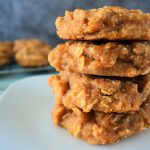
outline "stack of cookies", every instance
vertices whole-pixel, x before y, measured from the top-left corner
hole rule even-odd
[[[49,77],[49,83],[52,88],[56,98],[56,104],[52,111],[52,115],[54,123],[65,128],[76,137],[83,139],[92,144],[100,144],[113,143],[150,127],[150,78],[149,74],[150,70],[150,45],[147,40],[150,40],[150,14],[146,14],[139,10],[129,10],[119,7],[104,7],[104,8],[88,10],[82,10],[78,9],[73,12],[66,11],[65,16],[57,18],[56,23],[57,33],[59,37],[71,41],[58,45],[49,55],[50,64],[61,74]]]

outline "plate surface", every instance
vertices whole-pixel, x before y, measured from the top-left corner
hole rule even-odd
[[[75,150],[117,150],[115,149],[124,150],[131,149],[142,150],[140,149],[146,150],[150,150],[150,129],[135,136],[133,136],[116,144],[112,145],[100,145],[98,146],[94,145],[90,145],[83,141],[75,138],[69,134],[63,129],[58,127],[58,128],[54,127],[49,113],[54,104],[54,97],[52,92],[50,88],[47,83],[49,75],[45,75],[41,76],[37,76],[24,79],[17,82],[8,88],[2,96],[0,100],[0,150],[64,150],[68,149]]]

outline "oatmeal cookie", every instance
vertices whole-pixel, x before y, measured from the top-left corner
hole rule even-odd
[[[92,110],[100,111],[108,113],[113,112],[123,113],[128,112],[133,112],[139,110],[140,106],[147,98],[150,93],[150,76],[148,75],[142,76],[135,78],[130,79],[126,78],[111,78],[92,76],[76,73],[72,73],[65,71],[66,72],[61,72],[61,74],[52,76],[49,78],[49,85],[51,86],[56,97],[56,103],[58,104],[62,104],[69,109],[78,108],[82,109],[85,112],[89,112]]]
[[[15,41],[14,48],[15,59],[17,63],[24,67],[39,67],[44,66],[48,64],[48,53],[50,52],[51,48],[48,44],[39,39],[21,39],[23,40],[19,40]]]
[[[3,66],[11,62],[13,55],[13,42],[0,42],[0,66]]]
[[[110,76],[131,77],[135,77],[135,76],[147,74],[150,70],[150,44],[147,42],[130,42],[124,43],[112,42],[97,44],[99,43],[83,42],[68,42],[63,44],[59,44],[49,55],[49,61],[52,66],[56,68],[57,71],[68,70],[81,73],[97,75],[106,76]]]
[[[129,114],[108,113],[107,113],[92,111],[89,113],[84,113],[80,110],[79,109],[75,109],[71,110],[66,108],[62,105],[57,105],[53,108],[52,112],[53,122],[57,125],[59,125],[67,129],[70,133],[74,135],[75,137],[80,138],[90,143],[91,144],[109,144],[117,142],[122,139],[126,138],[130,136],[146,129],[150,127],[150,98],[148,98],[142,105],[139,111]]]
[[[98,40],[102,39],[113,40],[150,40],[150,14],[146,13],[144,13],[140,10],[128,10],[124,8],[120,7],[112,6],[106,6],[102,8],[87,10],[77,9],[73,12],[66,11],[64,17],[58,17],[55,22],[56,26],[57,33],[59,37],[64,39],[79,40]]]

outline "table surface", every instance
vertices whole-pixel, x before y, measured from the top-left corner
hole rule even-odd
[[[4,75],[0,75],[0,95],[2,95],[2,94],[6,89],[7,88],[12,84],[21,79],[32,76],[41,75],[39,74],[43,75],[41,74],[46,74],[47,73],[48,74],[50,72],[45,72],[43,73],[29,73],[15,74]]]

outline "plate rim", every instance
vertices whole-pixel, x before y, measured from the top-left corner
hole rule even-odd
[[[0,104],[2,102],[5,96],[9,91],[10,90],[14,87],[21,82],[25,80],[27,80],[31,78],[35,78],[47,76],[49,75],[49,77],[55,74],[56,73],[52,73],[50,74],[46,74],[38,75],[34,75],[27,77],[25,77],[16,81],[8,86],[2,93],[0,96]]]

